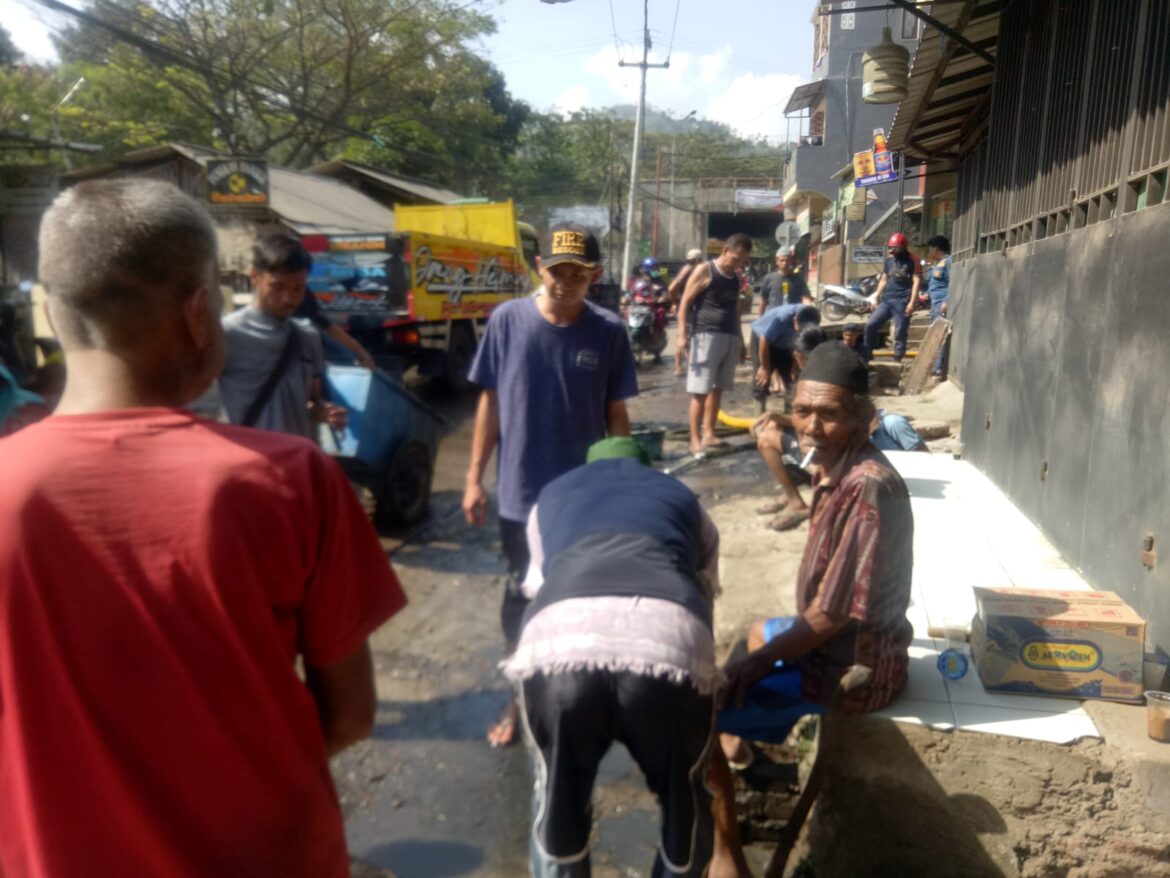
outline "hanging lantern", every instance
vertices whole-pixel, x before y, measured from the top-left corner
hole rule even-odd
[[[862,97],[864,102],[870,104],[883,104],[898,103],[906,97],[908,89],[909,69],[909,51],[904,47],[894,42],[890,27],[883,28],[881,42],[864,52],[862,66]]]

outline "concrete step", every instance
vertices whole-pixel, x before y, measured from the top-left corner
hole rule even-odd
[[[929,325],[923,325],[917,326],[912,324],[908,333],[908,343],[912,345],[918,345],[923,341],[929,329]]]
[[[902,364],[889,359],[875,359],[869,363],[870,370],[878,375],[878,386],[886,388],[898,387],[902,372]]]

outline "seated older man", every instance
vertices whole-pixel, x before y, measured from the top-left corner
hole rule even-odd
[[[796,584],[798,616],[758,619],[750,628],[747,655],[729,664],[718,722],[723,747],[712,755],[716,760],[725,753],[734,763],[748,756],[742,739],[782,742],[801,715],[823,712],[846,669],[857,663],[873,669],[869,685],[850,694],[845,709],[862,713],[883,708],[899,695],[906,683],[912,628],[906,617],[911,585],[913,523],[907,486],[869,438],[874,408],[867,396],[867,371],[852,351],[839,341],[819,345],[809,357],[797,385],[792,416],[802,452],[812,452],[816,472],[808,538]],[[710,876],[744,874],[733,843],[718,838]],[[727,771],[712,771],[712,780],[720,784],[719,808],[735,808]],[[735,826],[725,813],[716,826]]]

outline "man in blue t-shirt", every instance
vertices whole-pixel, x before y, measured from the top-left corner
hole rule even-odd
[[[865,345],[870,358],[877,347],[877,337],[882,328],[892,319],[895,325],[894,360],[900,362],[906,351],[910,320],[918,294],[921,280],[921,270],[917,261],[907,249],[907,240],[904,234],[898,232],[891,235],[887,244],[888,255],[875,293],[877,304],[867,324],[865,332]]]
[[[802,329],[820,324],[821,316],[818,308],[809,304],[796,303],[779,305],[769,309],[751,324],[753,338],[757,339],[757,349],[752,352],[757,365],[755,376],[757,388],[766,394],[773,369],[779,374],[782,392],[786,392],[793,379],[793,352],[796,341]]]
[[[930,315],[932,322],[937,319],[947,317],[951,259],[951,245],[948,238],[942,235],[936,235],[927,242],[927,253],[931,266],[928,279],[928,292],[931,309]],[[944,351],[940,349],[939,355],[933,369],[933,374],[942,376]]]
[[[625,400],[637,395],[636,371],[625,328],[618,317],[586,301],[588,288],[601,277],[600,248],[593,234],[579,225],[565,223],[553,227],[536,262],[544,285],[534,296],[510,300],[493,311],[468,377],[483,389],[479,400],[463,506],[468,522],[481,527],[486,522],[488,502],[483,480],[488,461],[498,444],[498,506],[502,545],[509,571],[500,618],[509,655],[514,649],[527,601],[519,590],[530,560],[524,525],[540,490],[555,478],[585,462],[589,446],[608,435],[630,435],[630,425]],[[515,741],[517,712],[513,693],[501,717],[487,733],[492,746],[505,746]]]

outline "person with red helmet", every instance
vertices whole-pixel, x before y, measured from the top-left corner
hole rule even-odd
[[[921,269],[917,260],[908,250],[906,236],[900,232],[894,232],[887,241],[887,256],[876,291],[876,304],[867,324],[865,332],[865,346],[869,357],[876,348],[879,331],[892,319],[895,325],[894,360],[901,361],[906,351],[910,320],[916,302],[921,281]]]

